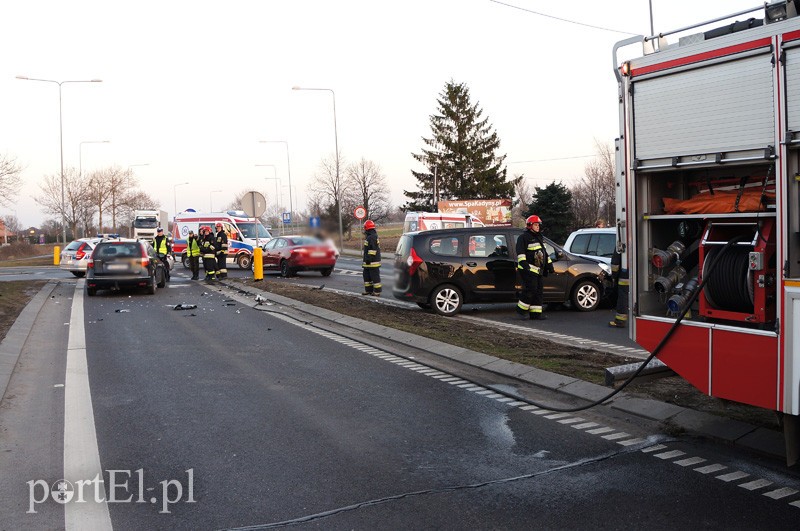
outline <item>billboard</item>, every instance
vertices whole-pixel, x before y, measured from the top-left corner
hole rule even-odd
[[[512,222],[512,199],[474,199],[470,200],[460,200],[438,201],[438,213],[447,213],[468,214],[480,220],[486,225],[494,225],[511,226]]]

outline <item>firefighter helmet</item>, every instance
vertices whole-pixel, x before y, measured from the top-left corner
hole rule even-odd
[[[205,231],[210,232],[211,230],[212,229],[208,226],[201,226],[200,229],[201,231]]]
[[[370,230],[375,228],[375,223],[371,220],[367,220],[364,224],[364,230]]]
[[[536,215],[530,215],[526,220],[526,225],[530,225],[534,223],[541,223],[541,219]]]

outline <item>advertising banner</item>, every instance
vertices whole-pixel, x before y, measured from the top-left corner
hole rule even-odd
[[[510,226],[512,221],[512,203],[511,199],[476,199],[472,200],[460,200],[438,201],[438,209],[439,213],[468,214],[475,218],[477,218],[486,225],[495,225]]]

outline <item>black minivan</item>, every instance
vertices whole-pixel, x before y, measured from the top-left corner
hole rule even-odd
[[[512,302],[517,300],[521,284],[517,271],[516,242],[524,229],[509,227],[473,227],[404,233],[399,240],[395,255],[395,274],[393,294],[397,299],[415,302],[421,307],[446,316],[456,315],[464,303],[483,302]],[[544,303],[571,303],[572,307],[580,311],[593,311],[612,291],[611,269],[607,264],[570,254],[545,237],[545,246],[553,264],[555,272],[544,279]]]

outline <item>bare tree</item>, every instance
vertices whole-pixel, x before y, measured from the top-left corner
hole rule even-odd
[[[389,217],[391,210],[387,180],[379,165],[362,157],[360,161],[350,165],[345,169],[346,179],[346,185],[355,189],[357,201],[366,209],[368,218],[376,222],[385,220]]]
[[[15,158],[5,155],[0,157],[0,205],[7,206],[13,203],[21,188],[22,184],[22,180],[20,175],[22,168],[17,162]]]
[[[577,227],[594,226],[597,220],[603,220],[607,222],[613,217],[616,207],[615,199],[614,160],[613,151],[609,145],[595,141],[597,157],[585,165],[583,178],[572,189],[574,219]]]
[[[524,174],[515,174],[512,181],[515,182],[514,194],[518,198],[517,203],[512,209],[512,220],[520,220],[528,210],[533,199],[534,193],[531,189]],[[521,225],[515,224],[517,226]]]
[[[314,173],[309,190],[311,199],[321,207],[320,215],[327,230],[333,231],[335,229],[338,233],[339,217],[341,211],[342,231],[349,233],[353,217],[345,213],[355,208],[358,198],[356,192],[352,187],[348,186],[347,179],[343,172],[337,172],[337,159],[332,156],[321,160],[318,171]],[[339,155],[339,167],[345,166],[344,159]]]
[[[77,226],[82,217],[82,207],[90,196],[90,191],[78,174],[77,168],[65,168],[63,177],[64,195],[64,206],[62,210],[62,183],[61,176],[57,174],[44,176],[44,182],[39,185],[41,193],[33,199],[42,206],[45,213],[57,216],[59,220],[64,219],[74,236],[77,232]]]

